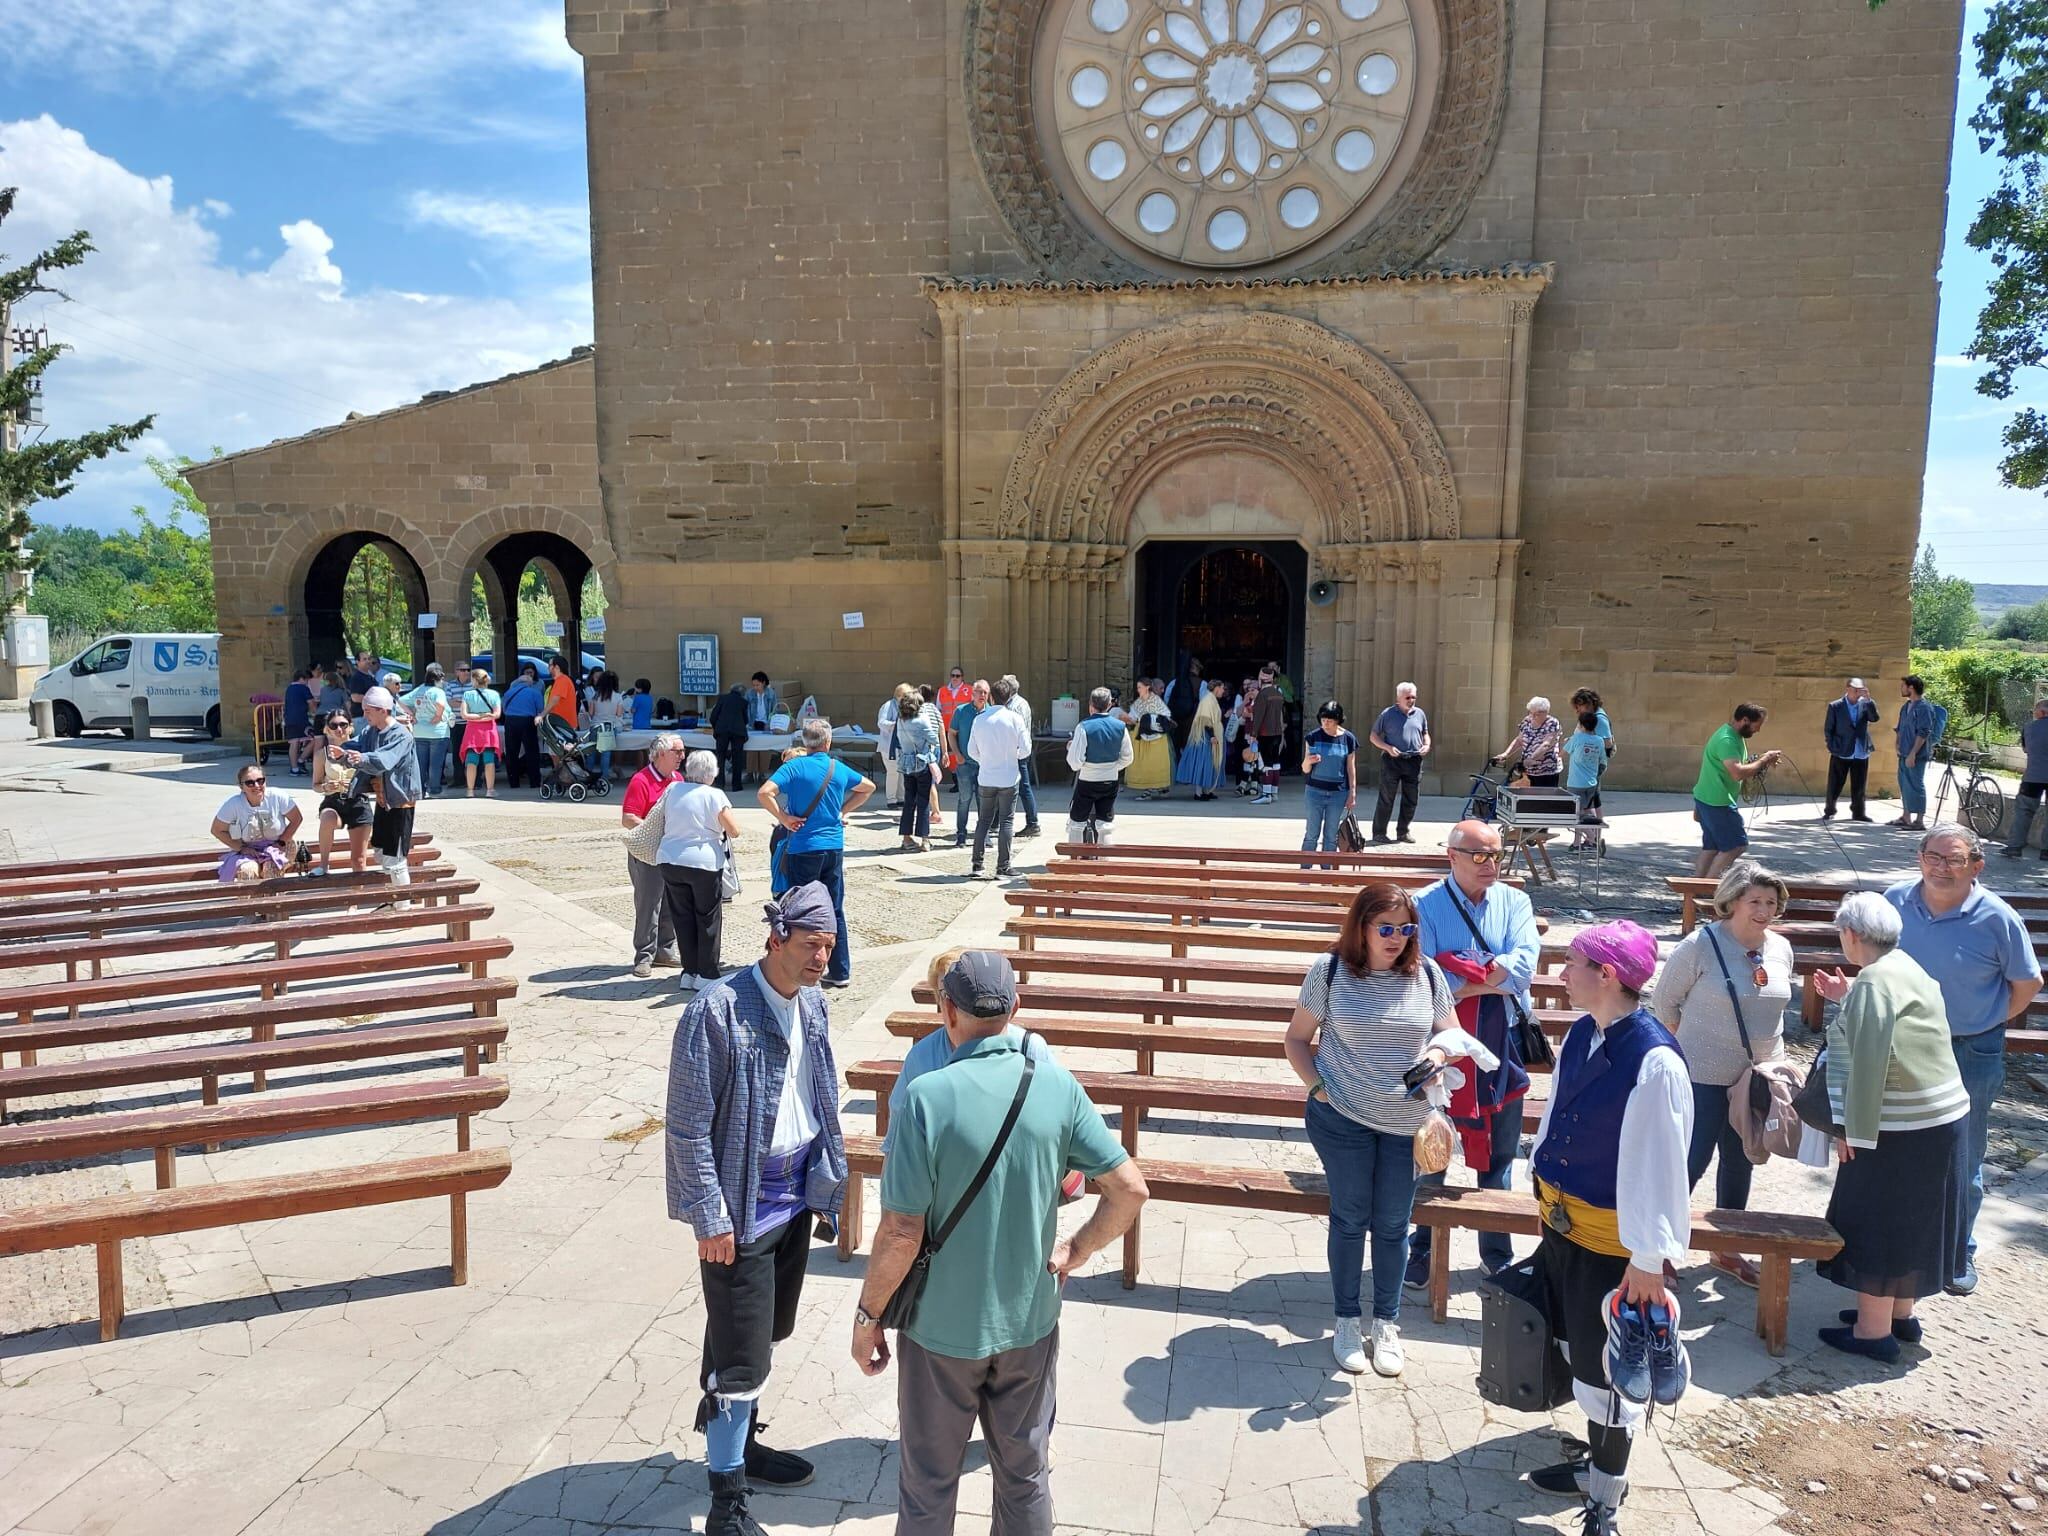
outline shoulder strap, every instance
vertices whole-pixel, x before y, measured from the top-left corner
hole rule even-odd
[[[1702,929],[1713,952],[1722,974],[1746,1057],[1753,1062],[1755,1058],[1742,1013],[1739,996],[1712,924],[1705,924]]]
[[[1023,1068],[1017,1088],[1005,1118],[989,1151],[963,1195],[937,1230],[927,1238],[928,1252],[937,1253],[984,1187],[1005,1147],[1023,1106],[1035,1073],[1035,1062],[1031,1053],[1034,1035],[1027,1031],[1021,1051]]]
[[[1466,904],[1456,893],[1455,881],[1447,878],[1444,883],[1445,894],[1466,924],[1476,943],[1488,954],[1493,953]],[[1510,1016],[1518,1022],[1525,1020],[1527,1015],[1518,994],[1508,991],[1501,995]]]
[[[817,809],[836,775],[837,762],[828,756],[825,760],[825,768],[819,788],[809,804],[801,814],[800,821],[807,822],[809,818]]]

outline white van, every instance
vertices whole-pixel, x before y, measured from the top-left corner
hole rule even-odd
[[[215,738],[220,734],[218,634],[135,633],[111,635],[97,640],[68,663],[50,670],[35,686],[30,699],[52,703],[55,729],[59,736],[75,736],[85,729],[131,727],[131,700],[139,693],[149,699],[151,727],[202,729]]]

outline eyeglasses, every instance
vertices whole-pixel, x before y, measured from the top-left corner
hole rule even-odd
[[[1919,855],[1919,861],[1924,865],[1943,867],[1953,871],[1960,871],[1969,868],[1976,860],[1976,855],[1944,855],[1928,850],[1922,850]]]
[[[245,778],[241,781],[243,787],[260,786],[267,783],[267,779],[262,776],[251,776]]]
[[[1462,856],[1477,864],[1484,865],[1499,863],[1504,856],[1503,850],[1471,849],[1448,845],[1445,852]]]
[[[1375,930],[1379,938],[1386,939],[1398,935],[1405,938],[1413,937],[1417,931],[1417,925],[1413,923],[1398,924],[1378,924]]]
[[[957,680],[962,679],[963,675],[961,671],[955,670],[950,675],[952,679]]]
[[[340,731],[345,732],[350,728],[346,722],[335,722],[327,725],[324,729],[328,732]]]

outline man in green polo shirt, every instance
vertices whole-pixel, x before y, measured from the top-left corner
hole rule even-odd
[[[1128,1229],[1148,1194],[1142,1176],[1073,1077],[1049,1057],[1030,1057],[1007,1027],[1016,1007],[1016,975],[1006,958],[989,951],[968,951],[940,979],[950,1061],[913,1082],[892,1122],[880,1193],[883,1211],[853,1329],[853,1356],[868,1376],[885,1370],[891,1356],[878,1319],[914,1262],[929,1227],[935,1238],[961,1204],[1016,1103],[1015,1120],[984,1185],[933,1255],[917,1310],[899,1336],[899,1536],[940,1536],[953,1530],[964,1452],[978,1420],[996,1480],[993,1528],[1010,1536],[1049,1536],[1053,1528],[1047,1450],[1054,1409],[1060,1287],[1066,1276]],[[1070,1169],[1096,1179],[1101,1197],[1093,1214],[1071,1238],[1058,1239],[1056,1217],[1062,1176]]]
[[[1746,702],[1735,706],[1730,721],[1717,728],[1703,749],[1701,770],[1694,791],[1694,818],[1701,827],[1702,847],[1695,864],[1696,876],[1718,878],[1746,848],[1748,839],[1740,811],[1741,783],[1762,774],[1782,758],[1782,751],[1774,749],[1751,758],[1748,743],[1762,727],[1768,713],[1764,706]]]

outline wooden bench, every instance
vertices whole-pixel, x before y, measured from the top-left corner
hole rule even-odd
[[[11,876],[7,866],[0,866],[0,899],[68,892],[83,894],[123,892],[155,887],[174,888],[190,885],[223,885],[216,876],[220,855],[215,856],[210,867],[159,869],[18,879]],[[413,869],[442,859],[439,849],[414,845],[408,856],[408,867]],[[331,878],[288,873],[277,876],[270,884],[292,884],[302,880]]]
[[[1104,862],[1147,861],[1202,865],[1258,865],[1291,866],[1306,857],[1344,869],[1370,870],[1382,866],[1447,868],[1449,855],[1408,846],[1393,850],[1329,853],[1279,849],[1115,843],[1107,847],[1088,843],[1060,842],[1053,847],[1056,857]]]
[[[1020,952],[1033,953],[1041,940],[1063,940],[1088,944],[1165,945],[1175,957],[1185,957],[1191,948],[1244,949],[1283,954],[1326,955],[1334,941],[1328,932],[1275,929],[1249,926],[1192,925],[1110,919],[1015,917],[1006,922],[1003,935],[1015,939]],[[1548,930],[1548,919],[1537,916],[1538,933]],[[1103,956],[1106,968],[1124,957]]]
[[[199,1080],[205,1104],[217,1103],[220,1078],[224,1076],[461,1049],[465,1075],[477,1075],[482,1050],[502,1044],[508,1028],[500,1018],[468,1018],[307,1033],[269,1041],[196,1046],[167,1051],[132,1053],[61,1063],[44,1063],[0,1070],[0,1122],[18,1099],[120,1087]]]
[[[1756,1330],[1773,1356],[1784,1352],[1788,1328],[1790,1264],[1794,1258],[1823,1258],[1840,1250],[1840,1237],[1821,1219],[1759,1212],[1710,1211],[1695,1213],[1690,1243],[1699,1250],[1757,1255],[1768,1278],[1758,1291]],[[1328,1191],[1322,1175],[1305,1171],[1233,1167],[1145,1160],[1141,1165],[1151,1200],[1328,1216]],[[1441,1322],[1447,1313],[1449,1266],[1448,1228],[1534,1233],[1537,1219],[1534,1198],[1525,1194],[1448,1188],[1418,1196],[1413,1219],[1437,1231],[1432,1251],[1432,1317]],[[879,1137],[847,1136],[849,1184],[841,1228],[857,1227],[853,1246],[858,1246],[860,1207],[855,1183],[861,1176],[879,1176],[883,1159]],[[1127,1246],[1123,1280],[1126,1290],[1136,1287],[1137,1270]],[[1437,1269],[1444,1276],[1439,1307]]]
[[[34,1065],[39,1052],[52,1049],[247,1028],[252,1043],[274,1039],[277,1025],[333,1019],[355,1020],[373,1016],[467,1007],[478,1019],[496,1015],[499,1003],[515,996],[519,985],[513,978],[465,978],[412,980],[399,986],[360,990],[297,992],[275,998],[211,999],[159,1009],[105,1012],[77,1019],[0,1026],[0,1068],[8,1051],[19,1052],[22,1065]]]
[[[1688,1246],[1697,1251],[1758,1257],[1760,1272],[1755,1330],[1773,1356],[1782,1355],[1787,1343],[1791,1262],[1796,1259],[1824,1260],[1841,1250],[1840,1235],[1822,1218],[1779,1213],[1730,1210],[1695,1212]],[[1532,1194],[1449,1187],[1417,1197],[1414,1221],[1433,1230],[1429,1281],[1431,1317],[1441,1323],[1447,1315],[1450,1280],[1449,1229],[1536,1236],[1540,1229],[1539,1209]]]
[[[471,926],[493,916],[490,905],[463,903],[433,905],[408,903],[386,911],[318,917],[282,925],[237,925],[137,936],[0,944],[0,971],[63,965],[70,980],[77,980],[78,967],[89,964],[98,967],[106,960],[271,945],[278,961],[288,960],[292,945],[323,939],[359,937],[408,929],[440,927],[451,942],[469,937]],[[245,967],[253,963],[244,959],[236,963]]]
[[[1086,912],[1117,916],[1153,916],[1192,926],[1224,921],[1288,924],[1333,931],[1343,924],[1348,904],[1287,903],[1271,898],[1235,900],[1203,899],[1171,894],[1133,894],[1083,887],[1067,890],[1049,890],[1028,886],[1004,891],[1004,902],[1029,914],[1064,915]]]
[[[1059,880],[1086,879],[1149,880],[1171,888],[1248,885],[1282,892],[1298,888],[1338,888],[1353,896],[1364,885],[1386,877],[1400,875],[1426,875],[1431,883],[1446,878],[1446,869],[1410,864],[1358,869],[1328,870],[1307,865],[1204,867],[1183,864],[1054,859],[1044,865],[1042,876]],[[1301,859],[1311,862],[1317,855],[1302,854]]]
[[[509,1151],[471,1150],[371,1165],[108,1196],[37,1208],[0,1212],[0,1257],[79,1246],[94,1247],[97,1261],[100,1338],[116,1338],[126,1310],[120,1246],[126,1240],[337,1210],[442,1197],[450,1199],[451,1281],[458,1285],[467,1283],[466,1195],[501,1185],[511,1172]]]
[[[1025,889],[1035,892],[1070,894],[1084,899],[1098,895],[1179,897],[1191,901],[1224,901],[1268,903],[1280,908],[1331,908],[1340,918],[1357,897],[1357,886],[1279,885],[1258,881],[1193,878],[1181,879],[1036,873],[1025,878]],[[1442,876],[1431,872],[1387,871],[1385,881],[1413,892],[1436,883]]]
[[[1842,898],[1858,887],[1836,881],[1786,881],[1791,900],[1785,916],[1812,917],[1823,920],[1831,919]],[[1711,902],[1718,881],[1710,878],[1687,876],[1668,876],[1665,884],[1682,899],[1681,931],[1688,934],[1696,924],[1700,905]],[[2048,891],[1999,891],[2000,897],[2024,916],[2030,914],[2048,914]]]
[[[457,1151],[469,1149],[471,1116],[502,1106],[510,1089],[504,1079],[477,1076],[398,1082],[347,1090],[271,1096],[228,1104],[187,1104],[125,1112],[81,1115],[0,1127],[0,1166],[99,1158],[143,1149],[154,1153],[157,1188],[176,1187],[176,1150],[184,1147],[252,1141],[276,1136],[454,1118]]]
[[[218,931],[250,923],[291,921],[305,915],[383,906],[391,901],[389,883],[340,885],[328,880],[293,884],[288,891],[273,893],[262,887],[244,897],[161,906],[149,905],[108,910],[20,915],[9,905],[0,919],[0,963],[4,963],[5,945],[72,935],[95,938],[122,931],[194,927]],[[423,887],[420,902],[453,904],[457,898],[476,894],[480,887],[475,879],[444,879]],[[252,936],[239,934],[230,941],[235,945],[250,942]]]
[[[145,909],[169,911],[186,905],[216,903],[240,891],[246,900],[269,900],[301,891],[329,889],[389,891],[389,880],[378,871],[359,874],[343,873],[302,881],[297,880],[254,887],[198,883],[107,894],[63,893],[42,897],[9,896],[3,909],[8,917],[55,915],[63,916]],[[411,871],[412,894],[423,899],[440,899],[448,882],[456,876],[455,866],[445,863],[421,865]]]
[[[204,848],[191,848],[145,853],[84,857],[42,861],[22,861],[0,864],[0,879],[13,880],[31,877],[59,877],[78,874],[119,873],[162,868],[178,869],[196,867],[217,868],[224,851],[217,844]],[[433,834],[420,834],[413,839],[413,846],[423,848],[433,844]]]

